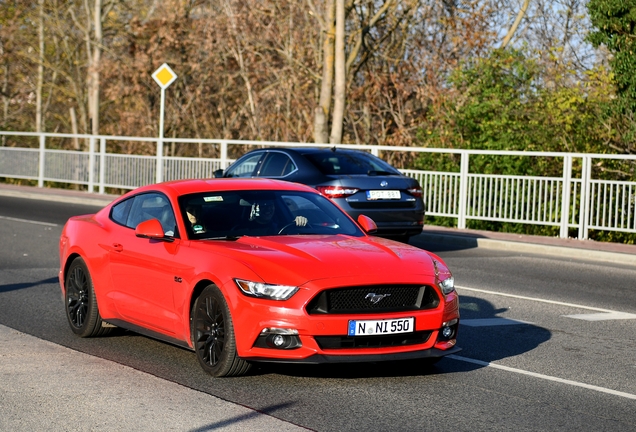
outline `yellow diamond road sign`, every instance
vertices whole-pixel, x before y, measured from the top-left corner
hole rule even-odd
[[[176,73],[165,63],[157,69],[152,75],[152,77],[162,89],[168,88],[177,77]]]

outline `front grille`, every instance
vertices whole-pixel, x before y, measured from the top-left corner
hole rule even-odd
[[[323,291],[308,304],[307,309],[308,314],[357,314],[387,312],[396,312],[432,309],[439,305],[439,299],[434,289],[430,286],[410,285],[374,285],[376,286],[353,287],[332,289]]]
[[[427,342],[431,334],[431,331],[419,331],[414,333],[389,335],[371,336],[357,336],[353,337],[345,336],[316,336],[315,339],[321,349],[345,349],[368,348],[375,348],[404,346],[420,344]]]

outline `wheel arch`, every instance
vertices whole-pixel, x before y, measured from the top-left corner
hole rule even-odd
[[[84,259],[85,263],[86,261],[79,253],[75,252],[73,252],[67,256],[66,260],[64,264],[61,283],[64,289],[64,293],[66,290],[66,280],[68,273],[68,271],[71,265],[75,259],[79,257],[83,259]]]
[[[206,287],[210,285],[214,285],[220,288],[219,284],[210,278],[205,278],[198,281],[193,288],[189,303],[188,311],[189,333],[189,337],[188,339],[191,346],[194,347],[194,343],[193,318],[192,312],[196,301]]]

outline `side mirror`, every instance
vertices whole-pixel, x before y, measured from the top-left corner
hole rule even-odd
[[[218,169],[213,172],[214,179],[215,178],[222,178],[224,173],[224,170],[222,169]]]
[[[377,226],[375,222],[369,217],[365,215],[360,215],[357,220],[358,223],[367,234],[372,234],[376,232],[377,230]]]
[[[145,221],[138,224],[135,230],[135,236],[142,238],[146,238],[165,241],[171,241],[175,240],[169,237],[165,237],[162,225],[157,219],[150,219]]]

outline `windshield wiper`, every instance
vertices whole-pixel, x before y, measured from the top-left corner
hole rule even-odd
[[[199,240],[227,240],[234,241],[238,239],[244,235],[226,235],[228,236],[209,237],[201,239]]]

